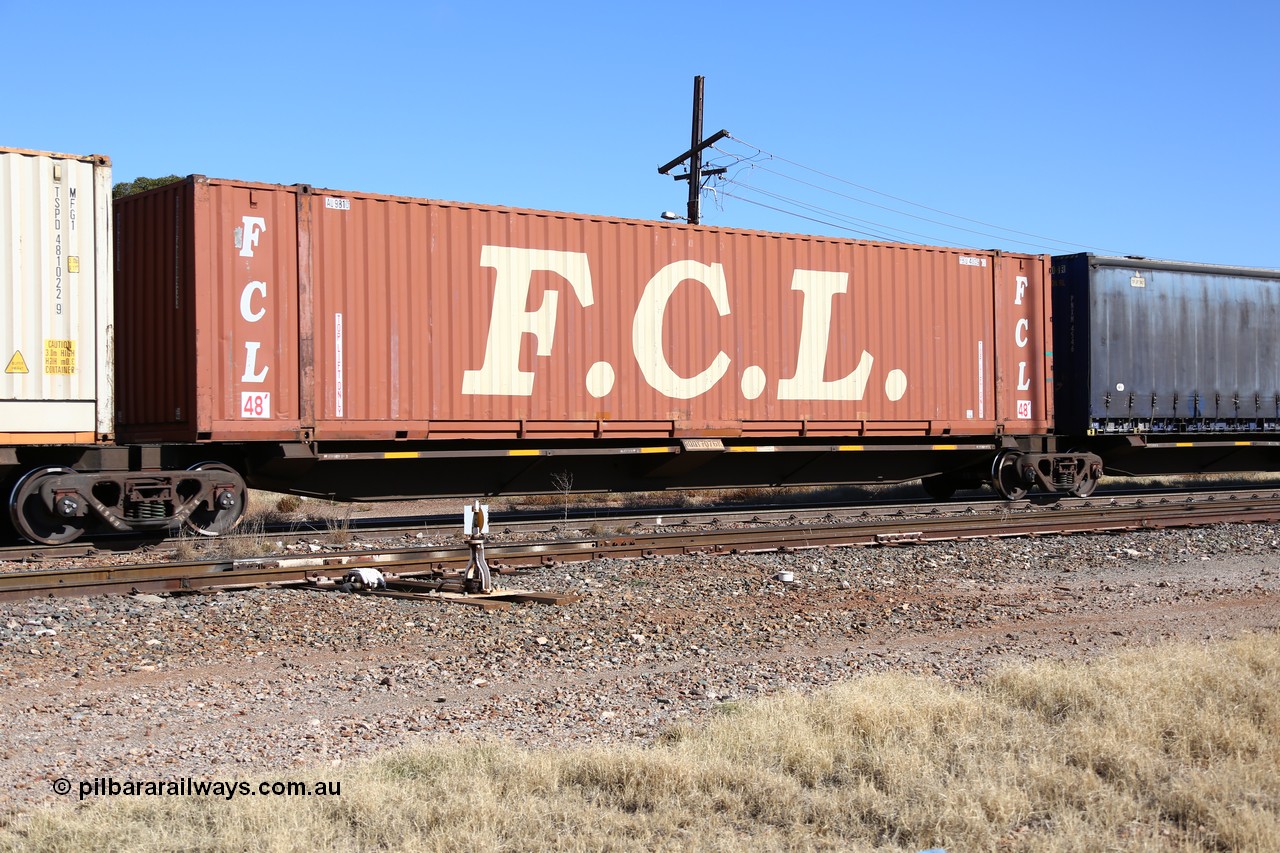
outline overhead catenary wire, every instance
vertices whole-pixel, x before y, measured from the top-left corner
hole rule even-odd
[[[1014,243],[1035,248],[1047,248],[1051,246],[1068,247],[1080,246],[1081,244],[1046,239],[1041,242],[1026,241],[952,224],[932,218],[921,216],[861,199],[809,182],[801,180],[761,165],[754,163],[754,168],[764,171],[806,186],[863,204],[903,216],[955,230],[999,240],[1008,243]],[[940,239],[918,234],[913,234],[928,239]],[[1023,233],[1015,230],[1010,233]],[[1000,226],[990,226],[998,229]],[[963,217],[956,217],[970,221]],[[903,232],[910,234],[914,232]]]
[[[740,180],[727,182],[740,189],[764,195],[794,207],[790,208],[766,204],[721,187],[717,190],[722,196],[734,199],[783,214],[863,236],[896,242],[914,242],[911,237],[938,245],[957,245],[955,240],[903,229],[880,222],[848,216],[835,211],[765,190]],[[795,208],[824,213],[828,216],[852,222],[861,222],[880,230],[874,231],[856,228],[800,213]],[[1041,244],[1025,244],[1042,249]],[[1022,242],[1010,240],[1006,242]]]
[[[850,216],[839,212],[767,190],[761,187],[740,180],[733,182],[733,186],[815,213],[819,213],[850,224],[846,225],[824,220],[810,219],[837,228],[885,240],[908,242],[904,237],[912,237],[939,242],[940,238],[886,226],[881,223]],[[719,193],[738,200],[786,213],[791,213],[786,209],[767,205],[722,188]],[[855,224],[864,226],[864,228],[851,227]],[[871,227],[878,230],[864,230]]]
[[[776,154],[744,140],[731,136],[731,140],[751,150],[749,155],[728,150],[718,145],[713,148],[730,164],[728,168],[741,165],[738,169],[722,178],[722,182],[767,195],[784,203],[848,221],[858,222],[884,232],[904,234],[937,243],[953,244],[957,241],[913,232],[884,222],[849,216],[777,193],[771,193],[744,180],[742,176],[752,171],[758,171],[853,202],[960,232],[989,238],[1002,244],[1013,243],[1042,250],[1068,249],[1073,250],[1089,249],[1112,254],[1124,254],[1117,250],[1028,232],[945,211],[854,182]],[[959,221],[981,226],[1003,233],[993,233],[914,213],[843,192],[764,165],[768,160],[783,163],[835,182],[897,202]],[[729,192],[721,186],[721,192],[727,196],[793,216],[855,233],[869,233],[819,219],[789,209],[765,205]],[[1013,238],[1009,233],[1032,238],[1038,242]]]
[[[820,212],[850,222],[854,222],[881,229],[884,233],[892,235],[903,242],[902,235],[937,242],[946,242],[945,238],[913,231],[858,217],[851,216],[810,203],[766,190],[761,187],[740,180],[736,182],[737,186],[813,211]]]
[[[763,208],[837,229],[864,236],[882,240],[890,239],[883,235],[873,232],[863,231],[789,210],[747,198],[731,192],[721,189],[720,194],[725,197],[734,199]]]
[[[1094,247],[1072,241],[1065,241],[1043,235],[1018,230],[953,213],[919,203],[875,189],[805,165],[765,150],[742,139],[734,140],[766,155],[771,159],[781,161],[829,179],[896,201],[946,216],[990,228],[1034,238],[1056,244],[1082,246],[1088,248],[1097,248],[1104,251],[1113,251],[1098,247]]]

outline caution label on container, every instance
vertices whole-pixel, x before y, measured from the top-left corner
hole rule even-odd
[[[44,343],[44,374],[62,374],[67,375],[76,373],[76,360],[75,341],[63,339],[46,339]]]
[[[8,363],[5,369],[5,374],[25,374],[29,373],[28,367],[20,351],[15,351]]]

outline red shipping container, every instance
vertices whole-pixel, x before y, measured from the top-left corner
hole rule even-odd
[[[126,441],[365,441],[479,438],[526,442],[556,438],[715,438],[1041,434],[1051,431],[1052,415],[1048,257],[720,229],[209,179],[198,177],[118,201],[116,207],[118,432]]]

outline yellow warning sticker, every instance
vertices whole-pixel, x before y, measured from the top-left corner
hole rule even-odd
[[[79,273],[80,269],[80,262],[78,256],[68,256],[67,261],[67,268],[69,273]]]
[[[20,351],[15,351],[8,363],[5,369],[5,374],[28,374],[29,370],[25,361]]]
[[[74,374],[76,370],[75,340],[53,339],[46,339],[44,343],[44,373],[48,375],[53,374]]]

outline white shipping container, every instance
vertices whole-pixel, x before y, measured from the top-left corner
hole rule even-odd
[[[0,147],[0,369],[0,444],[86,442],[113,434],[113,297],[111,253],[111,166],[107,156],[78,156]]]

